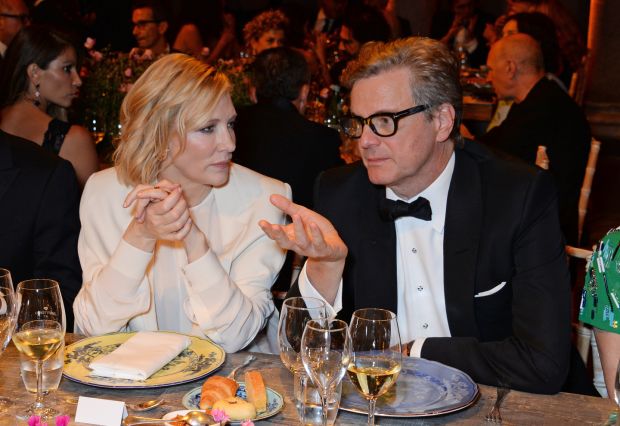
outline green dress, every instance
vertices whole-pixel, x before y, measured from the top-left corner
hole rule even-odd
[[[620,227],[609,231],[599,242],[587,266],[586,275],[580,307],[579,318],[582,322],[603,330],[620,334],[619,323],[620,311]]]

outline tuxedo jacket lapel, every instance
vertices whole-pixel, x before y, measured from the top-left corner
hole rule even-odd
[[[368,202],[360,203],[360,211],[356,213],[360,216],[360,223],[367,225],[367,229],[360,229],[361,236],[357,252],[359,253],[358,265],[355,269],[356,280],[363,285],[356,286],[354,306],[359,307],[379,307],[397,312],[396,244],[396,239],[394,222],[381,220],[379,214],[379,200],[385,196],[385,187],[370,186],[369,195],[359,198]]]
[[[456,161],[448,196],[444,236],[444,288],[448,321],[452,336],[467,336],[478,337],[479,333],[475,319],[474,302],[477,254],[483,213],[482,208],[482,195],[480,175],[477,161],[460,149],[456,149]]]

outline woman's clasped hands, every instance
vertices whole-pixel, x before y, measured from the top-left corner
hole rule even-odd
[[[125,235],[127,241],[139,248],[151,250],[157,240],[182,241],[187,237],[192,228],[192,221],[188,205],[180,185],[162,179],[154,185],[138,185],[128,194],[123,205],[126,209],[133,207],[133,220]]]

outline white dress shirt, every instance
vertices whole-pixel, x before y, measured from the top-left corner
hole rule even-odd
[[[421,196],[429,200],[432,211],[432,220],[426,221],[411,217],[402,217],[395,221],[397,245],[396,249],[398,320],[402,343],[416,339],[411,351],[411,356],[419,356],[425,337],[449,337],[450,333],[445,306],[443,259],[443,244],[447,199],[455,162],[454,152],[446,167],[433,183],[419,194],[406,201],[410,202]],[[298,283],[300,292],[303,296],[323,298],[309,282],[304,265]],[[329,307],[333,316],[342,308],[342,280],[333,305]],[[400,199],[391,189],[386,188],[386,198],[394,200]]]

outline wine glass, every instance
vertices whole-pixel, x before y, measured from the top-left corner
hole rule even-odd
[[[64,340],[66,326],[65,313],[59,285],[56,281],[48,279],[33,279],[20,282],[17,287],[17,312],[16,327],[13,336],[13,343],[22,354],[35,362],[37,386],[35,402],[28,409],[24,416],[37,415],[45,419],[50,418],[57,414],[56,410],[46,407],[43,402],[44,395],[42,390],[43,372],[43,362],[52,356],[58,349]]]
[[[349,364],[351,355],[351,340],[346,322],[335,319],[320,319],[308,321],[304,330],[301,343],[301,355],[304,368],[319,391],[322,405],[322,425],[327,426],[328,410],[331,393],[341,381]]]
[[[369,401],[368,416],[368,425],[374,425],[375,404],[378,397],[384,394],[396,381],[401,369],[402,359],[400,338],[396,315],[388,310],[372,308],[356,310],[351,319],[350,330],[352,345],[351,361],[347,368],[349,378],[359,392]]]
[[[14,293],[11,275],[7,269],[0,268],[0,355],[2,354],[11,338],[15,322],[15,315],[16,311]],[[8,398],[0,396],[0,413],[7,413],[10,402]]]
[[[301,345],[301,338],[306,324],[309,320],[314,319],[326,318],[326,305],[321,299],[309,297],[292,297],[286,299],[283,303],[281,310],[278,326],[278,338],[280,353],[280,357],[283,363],[295,376],[294,391],[295,399],[300,418],[304,418],[305,408],[303,396],[306,388],[307,379],[301,359],[300,351]]]

